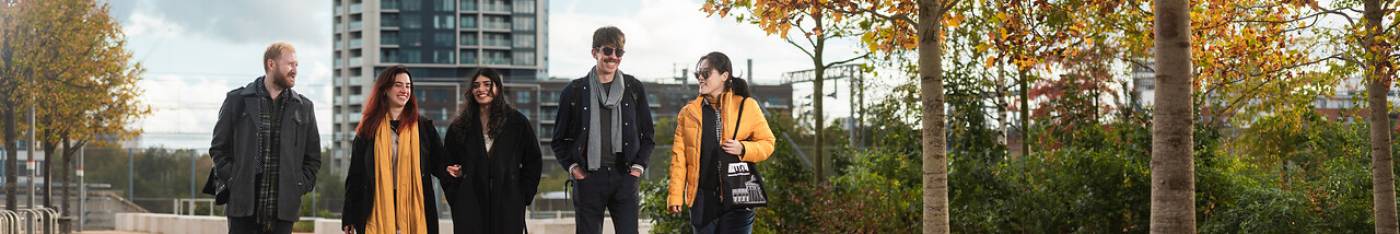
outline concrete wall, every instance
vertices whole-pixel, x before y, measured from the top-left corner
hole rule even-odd
[[[331,219],[317,218],[315,221],[315,234],[343,234],[340,219]],[[450,219],[438,220],[439,229],[440,233],[453,233],[452,223]]]
[[[142,232],[156,234],[172,234],[177,233],[200,234],[204,233],[213,234],[221,234],[228,233],[226,218],[214,216],[185,216],[170,214],[146,213],[117,213],[114,220],[117,231]]]
[[[570,218],[564,219],[527,219],[527,228],[530,233],[574,233],[575,230],[574,219]],[[315,234],[344,234],[340,229],[341,225],[339,219],[317,219],[315,224],[316,230]],[[439,220],[440,233],[449,234],[454,233],[451,220]],[[649,233],[651,225],[646,219],[639,223],[639,229],[640,233]],[[611,219],[609,218],[604,220],[604,233],[615,233]]]
[[[225,217],[213,216],[186,216],[170,214],[142,213],[116,213],[115,217],[116,231],[140,232],[156,234],[227,234],[227,222]],[[573,218],[566,218],[562,219],[527,219],[527,226],[531,233],[572,233],[575,227]],[[342,234],[340,219],[308,218],[314,220],[315,234]],[[453,233],[452,220],[439,220],[439,224],[441,233]],[[644,219],[640,224],[640,232],[648,233],[652,225]],[[614,233],[611,223],[611,219],[605,219],[604,226],[604,233]]]

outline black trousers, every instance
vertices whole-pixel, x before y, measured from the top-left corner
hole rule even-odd
[[[589,172],[585,179],[574,182],[574,198],[576,226],[576,234],[602,234],[605,208],[611,215],[616,233],[623,234],[638,234],[639,202],[638,185],[638,178],[630,175],[630,168],[603,167],[596,171]]]
[[[288,234],[292,232],[293,222],[279,220],[269,229],[266,228],[257,224],[256,219],[256,215],[252,216],[244,217],[228,217],[228,230],[230,234],[242,234],[246,233],[269,234]]]

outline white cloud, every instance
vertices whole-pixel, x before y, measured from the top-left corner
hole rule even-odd
[[[324,144],[329,144],[331,116],[331,23],[329,1],[297,2],[285,7],[263,1],[247,2],[250,6],[194,5],[161,0],[113,1],[114,8],[132,9],[122,22],[129,41],[127,47],[149,71],[141,85],[147,91],[142,100],[154,107],[154,113],[139,124],[144,127],[143,146],[164,145],[179,148],[207,149],[211,130],[224,94],[229,90],[246,84],[262,73],[259,61],[266,45],[273,41],[289,41],[296,45],[301,65],[297,90],[315,103],[318,122]],[[744,71],[744,59],[753,59],[755,73],[759,83],[777,83],[782,72],[811,68],[810,61],[798,50],[775,36],[766,35],[754,25],[738,23],[731,18],[708,17],[699,10],[700,2],[654,0],[611,2],[607,5],[594,2],[562,0],[551,2],[549,38],[550,76],[577,77],[583,75],[594,63],[588,53],[592,31],[604,25],[618,25],[628,36],[628,53],[622,65],[624,71],[644,79],[655,79],[677,75],[680,69],[691,67],[700,56],[711,51],[726,52],[734,61],[736,70]],[[829,59],[842,58],[851,54],[851,50],[831,49]],[[251,29],[233,24],[258,26],[256,35],[238,36]],[[276,15],[268,19],[249,16],[250,11]],[[208,14],[209,20],[199,19],[203,12],[220,12]],[[830,48],[859,48],[838,44]],[[222,4],[246,4],[242,0]],[[190,12],[171,13],[182,9]]]
[[[151,16],[146,14],[133,14],[124,21],[124,33],[129,37],[141,37],[145,36],[166,37],[177,37],[185,34],[184,30],[181,26],[169,23],[160,18]]]
[[[289,41],[297,47],[297,54],[301,64],[297,85],[294,89],[315,103],[318,126],[322,136],[328,136],[330,132],[331,91],[329,82],[332,71],[329,59],[331,55],[330,34],[316,34],[324,38],[299,38],[294,35],[283,37],[271,36],[260,39],[234,40],[209,30],[188,30],[190,23],[178,23],[163,14],[155,13],[160,7],[140,5],[135,7],[123,24],[123,29],[128,37],[127,49],[132,51],[135,59],[148,68],[141,85],[146,91],[141,100],[153,107],[153,113],[139,123],[145,133],[142,137],[142,146],[163,146],[177,148],[207,149],[218,110],[225,95],[231,89],[245,85],[263,74],[260,61],[266,45],[273,41]],[[283,27],[307,31],[302,24],[268,24],[265,28],[272,31],[287,31]],[[330,30],[329,20],[318,20],[322,24],[313,27]],[[146,2],[124,2],[115,4],[141,4]],[[328,145],[330,140],[322,140],[323,145]],[[330,10],[328,6],[319,9]]]
[[[127,5],[135,4],[133,16],[142,13],[166,19],[171,24],[179,25],[194,33],[203,34],[212,39],[236,43],[263,44],[272,41],[290,41],[294,43],[306,45],[330,45],[330,40],[321,40],[330,37],[331,9],[330,1],[245,0],[239,1],[209,0],[147,0],[147,1],[114,2],[114,9],[132,9]],[[314,27],[319,30],[306,30]]]

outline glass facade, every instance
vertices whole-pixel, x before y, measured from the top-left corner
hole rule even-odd
[[[465,15],[460,17],[459,22],[459,27],[463,29],[473,29],[477,28],[477,17],[474,15]]]
[[[514,46],[516,48],[534,48],[536,43],[534,35],[525,33],[520,33],[515,35],[515,40],[513,40]]]

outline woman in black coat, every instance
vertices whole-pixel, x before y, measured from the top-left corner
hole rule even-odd
[[[482,68],[473,78],[468,96],[469,100],[447,131],[446,142],[449,164],[447,171],[452,178],[443,181],[453,215],[454,231],[461,233],[522,233],[525,229],[525,208],[533,201],[541,175],[541,151],[531,122],[522,114],[510,106],[502,95],[500,74],[493,70]]]
[[[444,169],[446,156],[440,138],[432,121],[417,114],[416,101],[412,92],[412,83],[407,70],[400,66],[387,68],[377,79],[353,141],[352,154],[345,185],[346,197],[342,219],[343,229],[346,233],[438,233],[438,222],[431,177],[447,178],[447,173]],[[421,209],[422,213],[395,213],[405,203],[413,208],[405,210]],[[401,165],[397,162],[413,162],[415,159],[419,165]],[[381,188],[375,184],[392,185],[396,188]],[[377,204],[377,201],[391,201],[395,204]],[[383,189],[392,189],[398,192],[384,192]],[[388,165],[378,162],[393,162]],[[417,149],[406,149],[415,145]],[[375,152],[391,152],[383,154]]]

